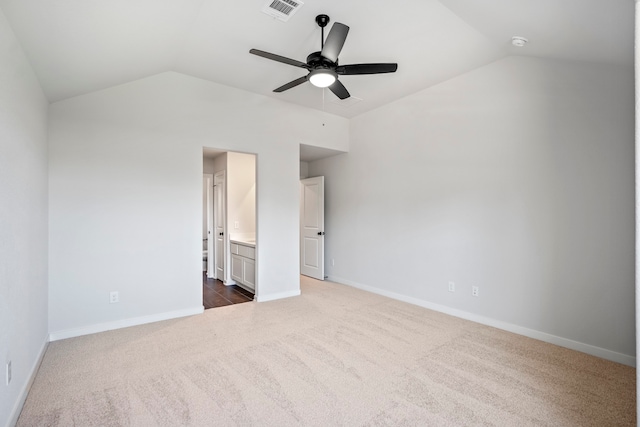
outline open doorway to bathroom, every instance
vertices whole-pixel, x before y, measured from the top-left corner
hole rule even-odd
[[[256,270],[256,186],[256,155],[219,150],[205,147],[203,151],[203,221],[202,254],[203,304],[205,309],[253,301],[258,289]]]

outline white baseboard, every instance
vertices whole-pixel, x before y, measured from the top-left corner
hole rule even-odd
[[[257,302],[264,302],[276,300],[286,298],[298,296],[300,295],[300,289],[296,289],[298,290],[291,291],[272,294],[266,295],[267,296],[259,295],[255,298]]]
[[[204,313],[204,306],[194,308],[162,313],[146,316],[126,319],[103,323],[91,325],[84,327],[52,332],[49,337],[51,342],[64,339],[117,329],[160,321],[183,317],[200,314]]]
[[[23,386],[20,392],[19,397],[12,410],[8,422],[7,427],[15,426],[17,422],[32,385],[44,356],[48,345],[48,341],[44,340],[38,355],[29,372],[29,379]]]
[[[504,330],[528,337],[588,354],[615,362],[634,367],[636,366],[636,357],[620,353],[561,337],[483,316],[452,308],[442,305],[433,303],[423,300],[365,285],[335,276],[329,276],[328,280],[353,287],[401,301],[478,323]]]

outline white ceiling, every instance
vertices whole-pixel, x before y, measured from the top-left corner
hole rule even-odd
[[[303,0],[304,6],[287,22],[278,21],[260,11],[266,0],[0,0],[0,5],[28,56],[49,100],[53,102],[167,71],[174,71],[350,118],[511,54],[632,65],[633,58],[634,0],[361,0]],[[398,73],[366,76],[340,76],[352,96],[363,99],[346,108],[332,93],[314,87],[307,83],[280,94],[272,93],[273,89],[305,74],[304,70],[251,55],[249,49],[256,48],[303,61],[308,54],[320,49],[320,30],[313,19],[322,12],[352,28],[339,58],[341,64],[368,62],[398,62]],[[529,38],[530,44],[520,49],[510,46],[513,34]]]

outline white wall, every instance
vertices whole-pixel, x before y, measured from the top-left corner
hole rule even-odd
[[[228,222],[227,224],[230,236],[245,237],[255,237],[256,229],[256,204],[255,200],[256,182],[256,156],[249,154],[230,152],[227,155],[227,206]],[[239,228],[234,228],[237,221]]]
[[[222,171],[226,171],[227,165],[227,154],[226,152],[216,156],[213,160],[213,168],[212,172],[215,176],[215,173]]]
[[[299,294],[298,239],[298,190],[299,144],[308,141],[331,148],[348,149],[348,120],[172,72],[168,72],[131,83],[52,104],[50,110],[50,328],[53,339],[195,312],[202,309],[201,270],[201,191],[203,167],[202,146],[224,150],[257,153],[258,157],[258,276],[262,300]],[[108,304],[111,290],[120,292],[120,304]],[[288,117],[288,128],[282,128],[280,117]]]
[[[3,13],[0,11],[0,369],[0,426],[13,425],[28,391],[28,385],[47,343],[47,140],[46,133],[48,104],[36,78]],[[5,366],[10,359],[12,363],[12,382],[5,386]]]
[[[210,174],[214,174],[215,172],[215,168],[214,163],[215,165],[215,159],[209,158],[203,158],[203,173]]]
[[[548,61],[519,57],[509,57],[361,116],[351,121],[350,153],[310,163],[309,175],[326,175],[326,245],[327,273],[333,279],[429,304],[545,339],[574,347],[630,364],[635,354],[634,327],[634,166],[633,69],[602,65]],[[447,281],[455,281],[457,292],[447,292]],[[480,286],[480,297],[471,297],[471,286]]]
[[[304,179],[308,177],[308,172],[309,164],[310,163],[301,161],[300,164],[300,179]]]

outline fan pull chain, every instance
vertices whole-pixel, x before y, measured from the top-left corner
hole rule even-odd
[[[322,109],[324,113],[325,111],[325,96],[326,88],[323,88],[322,91]]]

